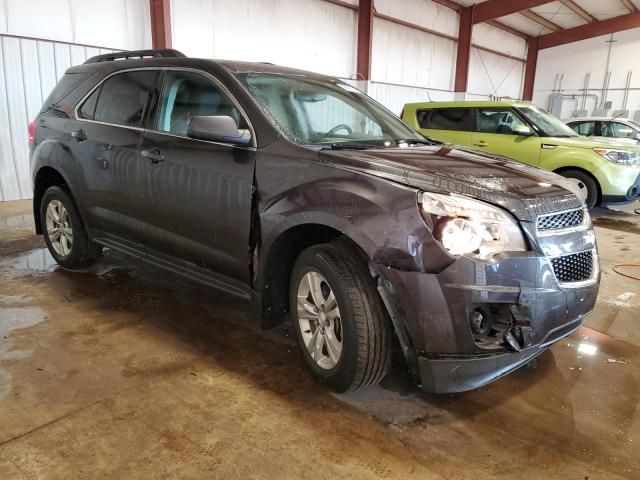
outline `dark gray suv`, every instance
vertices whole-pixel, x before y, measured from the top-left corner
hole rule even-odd
[[[129,255],[259,306],[265,329],[290,318],[305,362],[314,376],[339,392],[379,383],[387,371],[393,346],[403,353],[408,370],[423,389],[435,392],[455,392],[476,388],[502,376],[533,359],[553,343],[576,330],[595,304],[599,281],[599,267],[594,233],[580,193],[560,176],[499,157],[426,139],[359,90],[335,78],[267,64],[191,59],[173,50],[128,52],[95,57],[67,71],[45,103],[30,130],[36,230],[43,235],[54,259],[65,268],[80,269],[98,260],[103,247]]]

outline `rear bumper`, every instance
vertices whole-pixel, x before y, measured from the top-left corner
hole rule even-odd
[[[544,352],[548,346],[544,344],[518,352],[506,352],[482,356],[466,356],[431,358],[424,356],[418,358],[418,366],[421,388],[426,391],[436,393],[451,393],[462,392],[475,389],[494,381],[510,373],[531,361]],[[554,342],[574,332],[582,324],[583,320],[579,319],[562,328],[562,334],[554,338]]]

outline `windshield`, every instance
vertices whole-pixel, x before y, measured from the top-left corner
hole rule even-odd
[[[238,76],[258,103],[280,131],[291,140],[301,145],[326,146],[348,146],[361,147],[396,146],[400,143],[425,142],[425,138],[372,99],[353,87],[345,83],[307,78],[301,76],[259,73],[239,74]]]
[[[519,107],[518,110],[532,124],[539,135],[545,137],[578,137],[578,134],[563,122],[556,117],[537,107],[533,106],[529,106],[525,107]]]

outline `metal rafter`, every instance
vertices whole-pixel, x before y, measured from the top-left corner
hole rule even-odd
[[[590,14],[584,9],[572,0],[559,0],[563,5],[572,11],[579,16],[584,20],[589,23],[593,23],[598,20]]]
[[[520,14],[531,20],[548,29],[554,32],[562,30],[562,28],[553,22],[530,10],[522,10]]]
[[[527,40],[532,37],[531,36],[514,28],[507,25],[496,20],[489,20],[485,22],[485,23],[495,28],[502,30],[506,32],[524,39]]]
[[[631,29],[640,28],[640,12],[616,17],[563,30],[543,35],[539,37],[539,48],[544,49],[608,34]]]
[[[626,8],[632,13],[636,13],[638,12],[638,8],[630,1],[632,0],[621,0],[621,1]]]
[[[488,0],[477,4],[475,6],[473,22],[475,24],[484,22],[511,14],[516,13],[551,2],[551,0]]]

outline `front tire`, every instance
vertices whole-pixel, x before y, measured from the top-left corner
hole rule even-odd
[[[598,204],[599,196],[599,189],[595,180],[588,174],[579,170],[566,170],[560,173],[561,175],[578,185],[579,188],[584,192],[586,205],[589,210],[593,209]]]
[[[348,246],[336,242],[311,247],[302,252],[296,261],[292,272],[290,286],[290,311],[298,343],[306,365],[316,379],[338,392],[362,389],[380,382],[389,368],[391,333],[385,310],[366,265]]]
[[[77,209],[69,194],[59,186],[52,186],[47,189],[43,195],[40,207],[40,218],[43,235],[50,253],[58,264],[72,270],[84,268],[96,262],[101,253],[101,247],[89,239]]]

